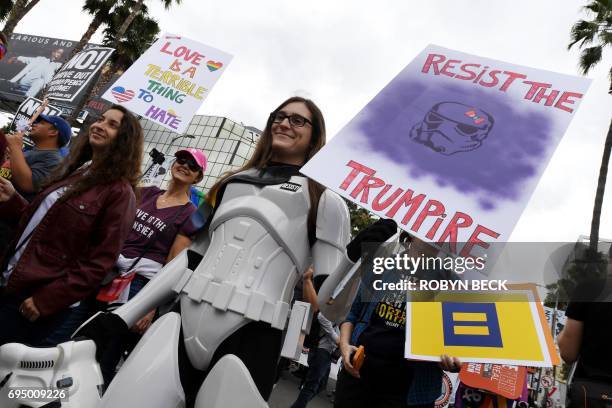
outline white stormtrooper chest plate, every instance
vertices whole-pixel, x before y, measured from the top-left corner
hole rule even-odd
[[[305,177],[293,176],[287,183],[264,186],[242,182],[232,182],[226,187],[222,200],[209,226],[210,243],[201,261],[182,290],[181,306],[186,349],[192,360],[201,360],[200,367],[206,366],[206,357],[223,339],[248,321],[264,321],[281,330],[285,328],[291,299],[296,282],[311,262],[307,223],[309,207],[308,183]]]

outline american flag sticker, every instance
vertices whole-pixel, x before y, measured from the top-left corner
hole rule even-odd
[[[125,88],[120,86],[115,86],[117,87],[112,88],[111,92],[113,96],[119,103],[123,103],[128,101],[132,99],[135,95],[135,91],[126,89]]]

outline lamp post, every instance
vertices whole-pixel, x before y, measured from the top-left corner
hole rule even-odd
[[[173,138],[168,146],[164,155],[168,155],[169,151],[176,141],[182,138],[186,138],[195,139],[195,137],[194,135],[184,134],[185,135],[180,135]]]

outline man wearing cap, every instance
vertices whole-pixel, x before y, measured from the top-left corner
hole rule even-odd
[[[29,133],[35,148],[23,153],[23,134],[18,132],[6,135],[7,147],[10,163],[8,167],[10,171],[3,173],[4,177],[10,179],[18,192],[29,201],[33,198],[40,189],[43,182],[60,163],[62,159],[59,149],[69,143],[72,133],[70,125],[63,119],[57,116],[49,116],[41,114]]]

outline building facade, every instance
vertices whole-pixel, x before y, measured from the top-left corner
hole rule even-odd
[[[145,160],[143,160],[143,172],[151,165],[152,160],[149,154],[154,148],[165,155],[167,164],[172,162],[175,151],[189,147],[199,149],[205,152],[208,162],[203,180],[196,187],[206,193],[217,180],[221,174],[242,166],[251,156],[261,133],[258,129],[242,125],[224,117],[196,115],[191,122],[185,134],[180,135],[145,119],[140,120],[144,133],[144,146]],[[162,189],[166,186],[171,177],[168,171],[163,180]]]

